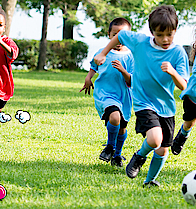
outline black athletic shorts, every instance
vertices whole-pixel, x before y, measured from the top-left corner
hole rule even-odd
[[[102,120],[105,120],[105,126],[107,126],[107,122],[109,121],[109,117],[111,113],[115,111],[119,111],[121,116],[120,127],[121,128],[126,128],[128,123],[129,122],[125,121],[119,108],[118,107],[113,105],[114,106],[110,106],[105,109],[105,112],[103,116],[102,115]]]
[[[146,137],[146,132],[150,129],[154,127],[162,127],[163,139],[161,146],[162,147],[168,147],[172,145],[173,141],[173,137],[175,125],[175,118],[173,117],[167,117],[167,118],[159,116],[157,113],[151,110],[143,110],[135,113],[136,117],[136,125],[135,130],[136,128],[136,133],[140,133],[144,136],[142,137]]]
[[[183,106],[184,110],[183,119],[185,121],[190,121],[196,118],[196,104],[191,101],[188,96],[186,96],[184,97]]]
[[[2,109],[5,105],[7,102],[8,101],[4,101],[0,99],[0,109]]]

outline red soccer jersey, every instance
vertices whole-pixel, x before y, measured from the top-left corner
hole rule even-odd
[[[14,89],[13,76],[12,72],[11,63],[17,58],[19,51],[19,50],[15,42],[10,38],[4,35],[1,37],[3,41],[4,42],[9,46],[11,47],[12,53],[12,57],[9,57],[5,50],[4,50],[2,46],[0,46],[0,99],[6,101],[8,101],[13,95]]]

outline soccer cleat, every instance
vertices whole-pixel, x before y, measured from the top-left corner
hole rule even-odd
[[[161,184],[157,181],[153,180],[149,182],[144,182],[143,187],[143,188],[147,187],[150,188],[151,186],[155,186],[159,187],[160,185]]]
[[[174,155],[178,155],[181,151],[183,147],[183,146],[185,143],[188,137],[185,137],[181,132],[181,130],[179,130],[179,131],[173,142],[173,145],[171,146],[171,150]]]
[[[137,154],[139,150],[138,150],[133,156],[126,168],[126,173],[129,178],[135,178],[138,174],[140,170],[140,169],[145,162],[146,160],[147,159]]]
[[[114,165],[118,167],[123,167],[123,163],[122,160],[127,160],[122,156],[116,156],[116,157],[111,159],[111,165],[114,166]]]
[[[114,154],[115,150],[114,150],[112,145],[108,144],[103,150],[100,155],[99,158],[99,159],[107,162],[108,163],[111,159]]]

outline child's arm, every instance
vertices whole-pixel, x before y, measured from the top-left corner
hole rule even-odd
[[[105,62],[106,58],[106,56],[110,50],[116,46],[116,45],[120,44],[119,40],[118,39],[118,34],[116,34],[111,40],[108,44],[102,51],[102,52],[94,57],[94,61],[97,65],[101,65]]]
[[[163,62],[161,67],[162,71],[167,73],[170,74],[176,86],[181,90],[182,90],[186,89],[187,85],[187,83],[185,79],[181,77],[178,73],[172,66],[170,63],[171,62]]]
[[[120,72],[121,72],[128,86],[131,86],[131,78],[130,74],[126,71],[119,60],[116,60],[112,61],[112,66],[118,70]]]
[[[2,39],[1,37],[0,40],[0,44],[6,52],[10,58],[11,56],[12,58],[12,52],[11,47],[6,44]]]
[[[85,79],[85,83],[83,87],[80,91],[80,92],[84,90],[85,88],[85,94],[86,94],[88,90],[88,94],[90,95],[90,92],[91,86],[93,90],[94,88],[93,84],[91,80],[93,76],[94,76],[96,72],[93,70],[91,68],[87,75]]]

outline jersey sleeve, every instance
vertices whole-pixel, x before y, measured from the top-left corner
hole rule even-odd
[[[131,84],[132,82],[132,75],[134,67],[134,61],[132,53],[130,51],[130,54],[128,55],[124,61],[125,69],[130,75],[131,79]],[[126,81],[127,87],[131,87],[130,84],[129,85]]]
[[[176,70],[182,78],[184,78],[187,82],[189,79],[189,66],[188,57],[184,49],[182,48],[179,53],[176,65]]]
[[[139,43],[144,41],[146,37],[146,35],[144,34],[139,33],[131,31],[122,30],[120,31],[119,31],[118,35],[118,39],[121,44],[124,45],[131,50],[132,53],[134,53],[135,48]]]
[[[130,75],[133,73],[134,65],[134,59],[132,54],[130,54],[128,62],[128,66],[127,71]]]
[[[98,66],[94,61],[94,56],[90,63],[90,69],[91,69],[96,72],[98,71]]]
[[[94,57],[98,54],[104,49],[102,48],[97,51],[99,52],[96,52],[94,56],[93,57],[93,58],[90,62],[90,69],[94,70],[97,74],[98,69],[98,65],[94,62]]]
[[[7,37],[3,37],[2,39],[11,49],[12,53],[12,57],[9,57],[7,54],[8,61],[12,62],[11,63],[18,57],[19,49],[15,42],[10,38],[6,36]]]

